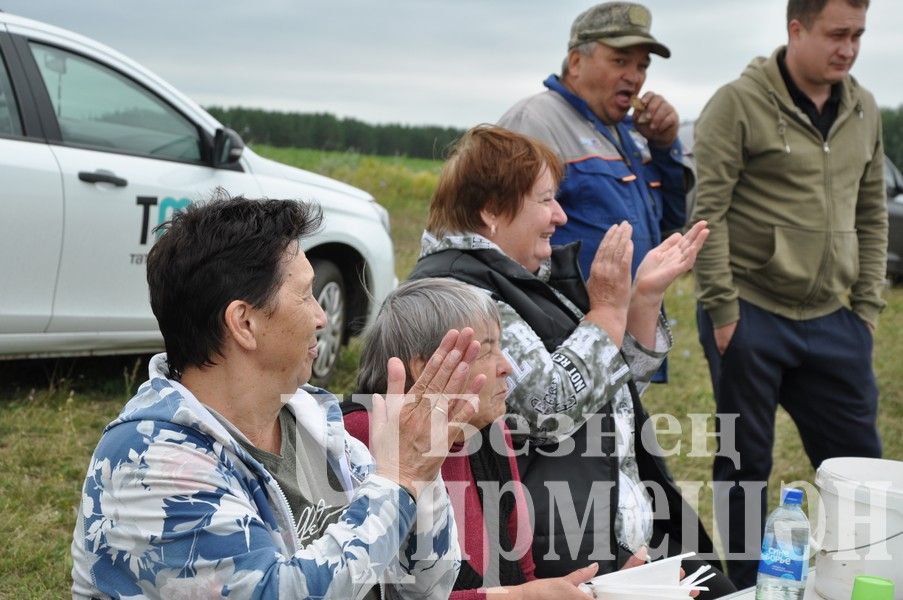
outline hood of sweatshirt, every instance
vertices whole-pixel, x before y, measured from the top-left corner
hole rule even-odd
[[[148,366],[149,380],[142,384],[136,394],[123,408],[117,418],[106,426],[104,433],[125,422],[147,422],[148,429],[153,430],[153,422],[166,422],[192,428],[212,438],[236,455],[267,482],[272,477],[261,464],[249,454],[227,430],[187,388],[166,376],[169,371],[165,353],[153,356]],[[327,391],[310,386],[304,386],[296,391],[285,404],[294,414],[296,421],[331,457],[339,459],[336,464],[341,478],[346,479],[349,474],[347,455],[349,451],[345,439],[341,410],[337,399]],[[367,473],[353,473],[354,478],[363,479]]]
[[[793,150],[788,142],[786,132],[787,124],[786,119],[791,118],[803,121],[810,127],[814,128],[794,102],[785,84],[778,65],[778,56],[787,46],[778,47],[769,57],[755,57],[741,74],[741,81],[755,87],[768,96],[770,102],[774,108],[775,122],[787,153]],[[851,111],[856,111],[861,117],[863,113],[862,101],[859,96],[859,86],[857,80],[848,74],[841,83],[841,98],[838,114],[838,122],[847,117]]]

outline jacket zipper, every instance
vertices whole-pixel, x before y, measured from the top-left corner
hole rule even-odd
[[[808,119],[804,119],[801,110],[795,104],[791,104],[793,110],[788,112],[813,136],[821,143],[823,151],[823,173],[826,220],[825,218],[826,244],[816,278],[811,291],[799,304],[800,308],[810,305],[812,301],[820,291],[825,277],[833,243],[833,232],[831,228],[833,216],[833,197],[831,193],[831,177],[829,161],[830,149],[829,141],[833,135],[852,113],[856,105],[848,107],[842,114],[838,114],[828,133],[827,139],[823,139],[820,133]],[[781,98],[774,94],[775,98],[783,104]]]
[[[815,282],[810,293],[801,303],[801,307],[810,305],[812,301],[819,292],[822,286],[825,277],[833,243],[833,233],[831,229],[831,225],[833,218],[833,198],[830,191],[831,179],[829,167],[829,160],[830,148],[826,139],[823,143],[823,177],[824,181],[825,205],[826,222],[825,226],[826,234],[826,244]]]
[[[833,248],[833,223],[834,213],[831,170],[829,162],[830,158],[830,147],[829,142],[834,134],[849,117],[853,110],[852,106],[838,115],[828,132],[827,138],[822,140],[823,156],[823,170],[826,219],[825,227],[826,233],[826,244],[815,283],[809,295],[801,302],[800,307],[809,306],[822,289]],[[810,122],[808,128],[821,138],[820,134]]]
[[[299,550],[298,544],[296,527],[293,512],[285,494],[278,483],[278,481],[270,474],[270,482],[277,492],[282,505],[281,507],[284,511],[283,517],[288,516],[289,530],[291,533],[290,537],[291,541],[291,553],[294,554]]]

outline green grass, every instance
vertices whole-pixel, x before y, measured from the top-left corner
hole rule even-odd
[[[650,414],[666,413],[678,416],[681,423],[682,436],[665,436],[660,440],[664,448],[672,448],[680,440],[681,453],[667,460],[677,481],[711,481],[712,454],[715,450],[714,441],[709,437],[707,444],[710,455],[702,457],[688,456],[693,443],[690,419],[682,415],[714,412],[714,403],[707,365],[697,338],[692,276],[686,276],[673,285],[666,299],[669,315],[672,320],[675,343],[670,356],[670,384],[651,386],[644,396],[643,402]],[[881,318],[875,341],[874,364],[880,391],[878,424],[883,444],[883,456],[888,459],[903,460],[903,388],[901,384],[902,364],[899,358],[903,349],[903,287],[888,290],[885,295],[888,305]],[[805,481],[814,484],[814,471],[810,466],[795,426],[786,411],[778,409],[772,475],[769,482],[769,507],[777,505],[781,482]],[[707,487],[700,495],[700,515],[710,534],[715,532],[712,519],[712,489]],[[713,420],[709,419],[707,431],[696,430],[697,437],[714,431]],[[743,430],[738,428],[737,435],[743,435]]]
[[[109,357],[80,359],[0,362],[0,426],[0,526],[4,542],[0,546],[0,598],[57,598],[65,596],[70,584],[71,563],[69,549],[81,487],[90,456],[104,426],[112,419],[146,374],[146,357]]]
[[[4,543],[0,545],[0,598],[41,598],[66,596],[70,583],[69,546],[84,473],[91,454],[104,425],[114,417],[146,373],[146,357],[109,357],[57,360],[0,362],[0,496],[0,526]],[[337,178],[370,191],[391,213],[398,274],[403,280],[414,265],[431,192],[436,183],[441,164],[437,161],[399,159],[280,148],[254,147],[259,154]],[[675,346],[671,356],[671,384],[651,387],[643,400],[649,412],[682,415],[713,412],[714,405],[707,370],[696,336],[691,276],[676,282],[666,301],[674,324]],[[903,348],[903,287],[887,292],[888,306],[876,335],[875,366],[882,395],[879,422],[887,458],[903,459],[903,383],[901,379]],[[794,427],[786,414],[779,414],[773,481],[814,480]],[[692,442],[688,417],[682,417],[681,453],[668,460],[677,480],[709,481],[712,457],[688,457]],[[330,389],[349,394],[354,388],[359,343],[354,343],[341,355],[339,371]],[[711,529],[711,496],[701,495],[700,515]],[[662,446],[673,447],[678,436],[662,436]],[[772,486],[771,503],[775,503],[776,486]]]
[[[419,254],[419,240],[425,221],[430,198],[437,183],[441,165],[441,161],[374,156],[303,149],[255,146],[254,150],[263,156],[337,179],[368,191],[391,212],[392,237],[395,243],[396,271],[400,280],[404,280],[410,272]]]

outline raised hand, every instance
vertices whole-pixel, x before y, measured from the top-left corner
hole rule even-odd
[[[647,254],[637,269],[634,294],[663,296],[668,286],[679,276],[689,271],[693,266],[699,251],[703,245],[709,234],[706,221],[699,221],[685,234],[675,233]]]
[[[621,346],[627,319],[627,312],[631,295],[631,268],[633,252],[632,227],[626,221],[609,228],[598,248],[590,269],[590,274],[587,285],[590,309],[584,317],[605,330],[616,345]]]
[[[485,375],[479,375],[468,383],[469,366],[479,354],[480,342],[473,339],[473,329],[467,328],[460,331],[450,330],[425,366],[421,374],[410,389],[405,393],[406,371],[401,359],[392,357],[388,363],[387,395],[374,394],[371,421],[371,448],[376,464],[376,472],[398,483],[416,497],[421,489],[435,478],[458,431],[457,423],[468,422],[476,410],[476,397],[486,380]]]
[[[641,99],[645,107],[642,111],[634,112],[634,128],[653,145],[659,147],[671,147],[678,135],[680,121],[676,109],[661,96],[648,90]]]
[[[633,292],[631,297],[626,329],[639,343],[648,348],[655,347],[655,334],[662,303],[666,289],[677,277],[691,269],[701,248],[708,236],[709,232],[705,221],[699,221],[684,235],[675,233],[646,255],[637,270]]]

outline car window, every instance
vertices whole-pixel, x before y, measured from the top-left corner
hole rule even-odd
[[[896,194],[903,193],[903,176],[896,167],[896,166],[887,155],[884,156],[885,168],[884,170],[887,193],[889,199],[893,197]]]
[[[196,127],[160,99],[136,83],[113,70],[90,59],[53,47],[31,42],[30,46],[48,91],[64,142],[108,150],[116,150],[154,157],[191,161],[200,161],[200,137]]]
[[[2,55],[0,55],[0,136],[21,136],[23,132],[17,104],[13,94],[10,79]]]
[[[897,166],[891,161],[890,157],[885,154],[884,157],[884,184],[887,189],[887,197],[889,201],[897,191],[897,189],[903,182],[901,182],[900,172],[897,170]]]

